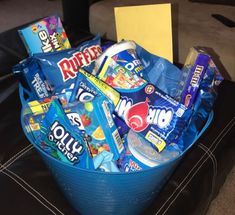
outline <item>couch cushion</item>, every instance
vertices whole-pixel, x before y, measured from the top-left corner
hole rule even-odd
[[[112,40],[116,40],[114,12],[113,8],[119,6],[128,6],[145,4],[168,3],[168,2],[172,3],[173,25],[174,62],[184,63],[190,47],[195,46],[199,46],[208,47],[210,52],[218,62],[221,71],[226,79],[230,79],[235,80],[235,28],[231,28],[226,26],[211,16],[213,14],[221,14],[234,21],[235,21],[235,7],[209,4],[195,3],[184,0],[108,0],[104,0],[96,3],[91,6],[89,19],[90,23],[90,31],[94,34],[98,33],[107,38]]]

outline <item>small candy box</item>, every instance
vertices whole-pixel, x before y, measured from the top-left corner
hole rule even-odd
[[[180,103],[184,104],[186,107],[190,107],[193,105],[197,95],[200,84],[205,74],[211,58],[206,52],[199,48],[195,47],[191,48],[189,53],[186,59],[186,61],[182,70],[183,72],[187,74],[187,78],[183,87],[182,93],[181,96]]]
[[[24,43],[27,50],[30,55],[37,53],[44,53],[62,50],[65,49],[71,48],[69,41],[60,19],[58,16],[51,16],[43,19],[24,28],[19,30],[19,34],[21,38]]]
[[[96,96],[92,101],[84,103],[80,102],[73,104],[69,104],[65,109],[66,114],[74,126],[76,126],[79,130],[84,132],[84,135],[88,142],[93,157],[100,153],[100,152],[104,150],[112,152],[114,156],[114,160],[117,160],[124,149],[122,141],[117,128],[113,120],[111,111],[109,107],[109,103],[107,99],[103,96]]]
[[[151,84],[147,84],[136,89],[120,91],[121,97],[119,102],[115,109],[116,114],[120,117],[124,119],[125,123],[134,131],[138,133],[151,143],[154,148],[160,152],[164,149],[166,145],[177,141],[188,120],[192,110],[186,108],[185,106],[179,103],[166,94],[162,92],[153,85]]]

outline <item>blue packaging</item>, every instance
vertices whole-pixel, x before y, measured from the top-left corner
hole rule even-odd
[[[134,131],[139,133],[147,140],[152,143],[152,146],[160,152],[165,148],[165,146],[173,142],[177,142],[177,140],[181,134],[182,130],[184,129],[191,114],[191,110],[186,108],[185,106],[179,103],[166,94],[162,92],[153,85],[151,84],[147,84],[135,90],[126,90],[120,91],[121,97],[119,102],[115,109],[116,114],[120,117],[124,119],[125,123]]]
[[[81,134],[77,132],[75,133],[71,125],[69,120],[65,114],[58,100],[53,100],[41,124],[41,131],[42,135],[41,136],[43,144],[50,148],[53,153],[51,155],[58,159],[71,165],[72,165],[87,169],[94,169],[93,161],[90,153],[89,148],[86,142],[83,138]]]
[[[99,95],[92,100],[88,102],[82,103],[83,102],[71,103],[65,107],[65,111],[67,116],[73,123],[75,125],[79,128],[79,130],[84,132],[86,136],[89,141],[89,145],[91,152],[92,156],[95,156],[104,150],[111,152],[113,155],[114,160],[117,160],[124,149],[121,137],[113,119],[108,100],[103,96]]]
[[[20,81],[24,83],[23,85],[26,85],[26,88],[30,90],[32,92],[33,98],[34,99],[42,99],[47,97],[51,95],[52,90],[47,81],[43,73],[42,72],[40,67],[37,61],[33,58],[27,58],[18,64],[13,67],[13,73],[18,76],[21,76]]]
[[[137,133],[133,132],[135,131],[130,130],[125,138],[125,142],[126,150],[122,155],[118,162],[119,169],[123,172],[131,172],[145,170],[149,169],[156,166],[161,165],[168,161],[175,159],[177,157],[179,157],[182,152],[181,151],[177,146],[178,145],[174,144],[169,145],[160,153],[153,149],[148,141],[147,141]]]
[[[128,127],[123,119],[118,116],[117,116],[115,112],[113,112],[112,117],[113,115],[113,119],[118,129],[120,135],[123,139],[124,135],[125,135],[127,134],[130,128]]]
[[[187,107],[191,107],[193,104],[196,98],[199,89],[200,83],[202,80],[209,64],[210,56],[204,51],[203,50],[196,47],[192,47],[194,48],[191,48],[186,60],[185,64],[182,70],[187,72],[187,79],[183,88],[180,98],[180,102],[186,106]]]
[[[109,101],[110,105],[110,108],[112,108],[111,106],[116,106],[119,100],[120,96],[120,94],[114,89],[104,82],[100,80],[91,74],[80,68],[79,73],[75,81],[73,89],[70,100],[71,104],[72,103],[76,101],[83,102],[88,102],[98,95],[101,95],[105,97]]]
[[[198,92],[193,105],[192,107],[193,111],[188,127],[186,127],[177,143],[180,147],[184,151],[189,145],[197,136],[205,124],[208,120],[208,118],[213,118],[213,114],[211,114],[212,109],[213,111],[213,106],[215,101],[217,97],[217,88],[223,79],[218,69],[211,58],[210,58],[205,74],[199,85],[199,87]]]
[[[86,41],[79,45],[78,47],[60,51],[49,53],[44,53],[34,54],[33,56],[38,62],[44,74],[50,85],[56,89],[60,87],[69,88],[70,85],[73,84],[78,72],[79,68],[82,67],[87,71],[91,73],[94,67],[94,62],[101,53],[100,41],[100,37],[96,35],[92,40]]]
[[[92,84],[82,73],[79,73],[75,81],[71,96],[69,102],[72,103],[78,101],[76,102],[81,102],[83,103],[92,101],[96,96],[101,94],[101,93],[97,88],[97,87]]]
[[[167,94],[176,100],[176,97],[180,88],[180,84],[182,80],[183,78],[184,80],[184,75],[180,69],[176,66],[167,60],[165,59],[150,53],[142,47],[137,44],[136,45],[136,52],[138,57],[141,61],[144,68],[144,70],[138,74],[141,77],[149,83],[153,84],[154,85],[163,92]]]
[[[135,73],[139,73],[143,72],[144,68],[142,65],[142,64],[136,53],[136,46],[135,42],[131,41],[122,41],[118,43],[116,43],[106,49],[101,56],[97,59],[96,64],[96,70],[98,71],[102,69],[104,63],[104,59],[107,57],[109,57],[113,59],[117,64],[125,68],[130,71],[134,72]]]

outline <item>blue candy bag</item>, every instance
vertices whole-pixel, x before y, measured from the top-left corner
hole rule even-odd
[[[51,53],[42,53],[34,54],[33,56],[38,62],[44,74],[50,85],[56,88],[61,87],[67,88],[73,83],[77,75],[79,67],[83,68],[87,71],[91,73],[94,67],[94,62],[101,53],[100,41],[100,37],[96,35],[92,40],[86,41],[79,45],[78,47]]]
[[[87,144],[82,135],[82,132],[74,132],[73,126],[71,125],[70,121],[64,112],[58,100],[53,100],[48,111],[45,116],[41,124],[41,131],[42,145],[46,145],[48,150],[49,147],[53,153],[51,155],[60,160],[69,164],[77,166],[82,168],[89,169],[94,169],[93,161]]]
[[[102,68],[108,65],[107,58],[112,58],[118,65],[123,67],[128,70],[134,72],[143,79],[159,88],[162,91],[170,96],[175,99],[178,94],[180,89],[180,85],[185,82],[185,74],[178,68],[167,60],[158,56],[152,54],[147,51],[142,47],[132,41],[121,41],[123,42],[117,43],[110,47],[97,59],[96,64],[96,72],[100,72],[102,70],[108,72],[106,68]],[[108,82],[109,80],[105,81]]]

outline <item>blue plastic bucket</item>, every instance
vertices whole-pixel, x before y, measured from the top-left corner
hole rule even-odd
[[[211,113],[205,126],[192,143],[180,156],[169,161],[161,165],[145,170],[136,172],[124,173],[107,173],[103,172],[86,170],[71,166],[56,159],[46,153],[33,141],[33,137],[26,130],[23,119],[23,114],[21,114],[21,121],[24,132],[30,142],[34,145],[38,152],[42,157],[66,197],[75,209],[83,215],[111,215],[115,214],[124,215],[138,215],[150,204],[168,179],[183,156],[209,125],[214,115]],[[23,109],[25,104],[23,89],[20,84],[20,95]]]

